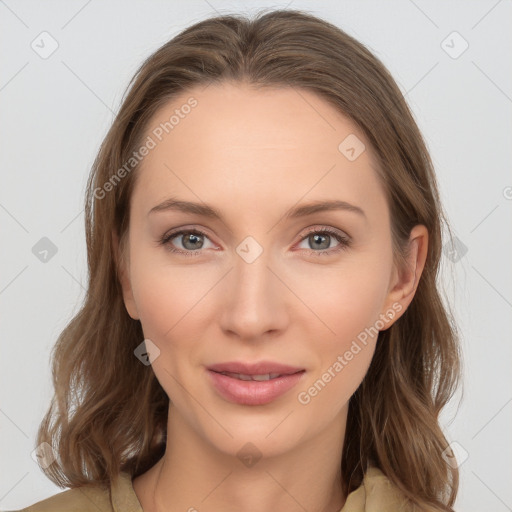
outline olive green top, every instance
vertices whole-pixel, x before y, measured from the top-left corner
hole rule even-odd
[[[131,476],[127,473],[121,473],[117,480],[113,482],[108,491],[96,486],[85,486],[66,490],[20,510],[2,512],[144,512],[133,487]],[[348,494],[345,504],[339,512],[405,512],[412,511],[413,507],[379,469],[371,466],[367,471],[360,487]]]

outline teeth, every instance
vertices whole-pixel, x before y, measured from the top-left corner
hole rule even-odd
[[[279,377],[281,375],[278,373],[273,373],[257,375],[248,375],[236,373],[228,372],[220,372],[224,375],[227,375],[231,377],[246,381],[252,380],[261,381],[265,381]]]

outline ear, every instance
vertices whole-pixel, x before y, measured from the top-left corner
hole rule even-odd
[[[383,330],[387,329],[404,314],[414,297],[424,268],[428,250],[428,229],[423,225],[416,225],[411,231],[409,239],[409,253],[407,257],[407,261],[406,268],[400,269],[394,268],[392,281],[390,283],[390,288],[385,303],[385,309],[381,313],[385,315],[388,319]],[[389,311],[393,311],[391,316]]]
[[[140,318],[139,314],[138,314],[129,277],[129,261],[125,261],[125,258],[121,254],[119,244],[119,239],[114,229],[112,231],[112,242],[114,257],[120,283],[122,288],[124,304],[130,317],[135,320],[139,320]]]

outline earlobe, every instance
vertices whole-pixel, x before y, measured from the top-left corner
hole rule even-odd
[[[128,263],[126,262],[126,258],[122,257],[119,245],[119,239],[115,230],[112,230],[112,240],[113,254],[118,277],[120,283],[122,288],[123,300],[127,311],[130,317],[135,320],[141,319],[137,311],[137,310],[129,277],[129,268],[127,268]]]
[[[395,283],[388,295],[386,302],[387,309],[400,303],[399,313],[395,317],[385,328],[389,328],[396,320],[402,316],[412,301],[416,292],[425,264],[428,251],[428,229],[423,225],[416,225],[411,231],[409,239],[409,251],[405,268],[394,271]]]

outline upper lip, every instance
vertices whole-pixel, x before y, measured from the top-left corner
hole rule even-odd
[[[281,375],[289,375],[304,370],[303,368],[292,366],[270,361],[263,361],[251,363],[233,361],[229,362],[215,364],[208,367],[209,370],[217,372],[229,372],[247,375],[262,375],[272,373],[277,373]]]

